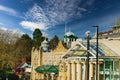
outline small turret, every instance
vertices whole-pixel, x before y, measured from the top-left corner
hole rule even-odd
[[[71,46],[71,42],[77,41],[76,40],[77,38],[73,32],[69,31],[70,32],[66,32],[64,36],[64,42],[69,49]]]
[[[43,52],[49,52],[49,45],[47,39],[46,41],[46,37],[45,40],[41,43],[42,49],[43,47]]]
[[[42,65],[43,58],[42,51],[42,47],[41,46],[38,48],[33,47],[31,53],[31,68],[32,66],[31,71],[31,79],[34,80],[35,80],[37,75],[38,75],[40,74],[35,71],[35,70],[37,67]]]

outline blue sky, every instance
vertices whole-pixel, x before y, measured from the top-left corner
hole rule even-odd
[[[78,37],[83,37],[85,36],[85,32],[89,30],[93,35],[95,32],[95,28],[94,28],[91,26],[97,25],[99,26],[99,30],[102,31],[109,30],[111,26],[115,25],[116,19],[120,17],[120,0],[0,0],[0,28],[5,29],[15,30],[19,30],[22,33],[26,33],[32,36],[32,34],[35,28],[39,28],[45,36],[47,36],[51,38],[55,35],[57,35],[62,39],[65,32],[65,22],[67,25],[67,32],[70,28],[70,31],[74,32]]]

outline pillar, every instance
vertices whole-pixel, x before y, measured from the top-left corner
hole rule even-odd
[[[84,77],[83,80],[86,80],[86,62],[82,62],[84,66],[83,77]]]
[[[46,74],[46,80],[48,80],[48,74]]]
[[[71,80],[71,76],[70,78],[71,74],[70,76],[71,72],[70,67],[70,62],[67,62],[67,80]]]
[[[89,80],[93,80],[93,66],[94,66],[93,62],[90,62],[90,73]]]
[[[77,80],[82,80],[82,65],[78,60],[76,67],[77,65]]]
[[[54,73],[52,73],[51,76],[51,80],[54,80]]]
[[[75,62],[73,61],[71,61],[72,73],[71,77],[72,75],[72,80],[77,80],[75,79],[76,77],[75,65]]]
[[[51,80],[51,77],[49,73],[48,76],[48,80]]]
[[[98,80],[100,80],[100,64],[102,64],[102,62],[98,62]]]
[[[100,64],[102,64],[102,62],[98,62],[98,79],[95,80],[100,80]],[[94,62],[95,64],[97,63],[95,62]],[[104,65],[104,67],[105,67],[105,66]]]

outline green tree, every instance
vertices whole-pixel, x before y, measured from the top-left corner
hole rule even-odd
[[[13,54],[14,48],[14,44],[10,43],[12,44],[8,44],[3,41],[0,41],[0,70],[3,70],[6,66],[6,64],[9,64],[11,67],[17,60],[16,56],[15,58],[14,56],[14,52]]]
[[[6,62],[4,59],[6,58],[4,57],[6,54],[5,48],[6,46],[4,42],[2,41],[0,41],[0,70],[2,70],[3,69]]]
[[[15,53],[17,53],[17,55],[15,56],[20,57],[20,59],[23,57],[30,58],[31,56],[31,50],[33,46],[33,42],[31,38],[30,38],[28,34],[24,34],[20,37],[22,38],[20,38],[16,41],[15,48]]]
[[[41,44],[41,43],[44,39],[43,35],[42,37],[42,31],[41,33],[40,29],[35,29],[33,33],[33,37],[34,45],[35,47],[39,47]]]
[[[58,44],[59,40],[58,36],[56,34],[50,41],[50,49],[54,50]]]

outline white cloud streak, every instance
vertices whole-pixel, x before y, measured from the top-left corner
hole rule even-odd
[[[44,26],[46,25],[43,23],[39,23],[27,21],[23,21],[19,24],[25,27],[23,28],[30,29],[32,31],[34,31],[34,29],[39,28],[41,30],[46,30],[48,28]]]
[[[38,28],[44,31],[45,30],[46,30],[52,27],[53,26],[58,25],[63,23],[68,22],[72,20],[80,18],[82,16],[81,12],[84,12],[88,10],[79,5],[83,4],[82,3],[82,0],[45,0],[45,2],[44,6],[40,6],[39,4],[36,4],[26,12],[25,17],[25,21],[23,21],[19,24],[21,25],[25,28],[29,29],[33,31],[36,28]],[[89,5],[93,3],[93,0],[92,1],[88,0],[87,1],[85,4]]]
[[[2,5],[0,5],[0,11],[8,12],[6,13],[10,15],[15,15],[15,17],[18,13],[13,9]]]
[[[4,30],[5,31],[8,29],[4,27],[0,27],[0,29]]]
[[[88,0],[87,2],[86,0],[86,5],[92,5],[93,4],[95,0]]]
[[[83,12],[83,11],[87,11],[87,9],[83,8],[79,8],[79,10]]]

